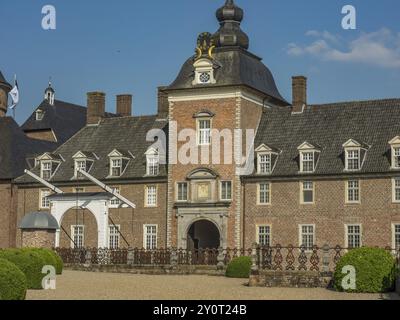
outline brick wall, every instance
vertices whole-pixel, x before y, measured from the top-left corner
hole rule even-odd
[[[246,183],[244,192],[245,202],[244,214],[245,218],[245,246],[250,247],[256,240],[256,225],[271,225],[272,245],[299,245],[299,224],[315,224],[316,244],[322,246],[327,243],[333,246],[337,245],[345,246],[345,224],[362,224],[362,245],[369,246],[392,246],[392,223],[400,223],[400,204],[392,204],[392,186],[390,178],[361,180],[361,204],[345,204],[346,180],[333,180],[315,181],[315,203],[310,205],[300,204],[300,181],[272,182],[271,187],[271,205],[257,206],[257,183]]]
[[[54,247],[55,243],[55,231],[41,230],[24,230],[22,233],[22,247],[33,248],[48,248],[50,249]]]

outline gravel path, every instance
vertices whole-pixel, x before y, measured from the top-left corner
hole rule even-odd
[[[63,275],[57,278],[57,290],[28,291],[27,300],[106,300],[110,299],[137,300],[263,300],[342,300],[364,300],[393,299],[400,300],[397,294],[382,295],[370,294],[365,295],[355,294],[344,294],[322,289],[308,289],[250,288],[246,286],[246,280],[240,279],[230,279],[221,277],[201,276],[157,276],[83,272],[65,271]]]

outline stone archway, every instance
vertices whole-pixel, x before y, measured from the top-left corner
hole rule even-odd
[[[208,220],[198,220],[191,225],[188,231],[187,236],[187,247],[189,250],[206,249],[218,249],[221,245],[221,238],[220,231],[216,225],[212,222]]]
[[[65,248],[71,247],[71,238],[73,238],[72,230],[73,226],[83,226],[83,247],[94,248],[98,246],[98,228],[96,219],[92,212],[86,209],[78,208],[70,208],[63,216],[61,222],[60,243],[60,247]]]

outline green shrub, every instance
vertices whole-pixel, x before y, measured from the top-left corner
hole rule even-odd
[[[229,263],[229,264],[226,271],[226,276],[232,278],[249,278],[251,270],[252,262],[252,261],[250,257],[239,257],[234,259]]]
[[[54,266],[58,275],[62,274],[63,267],[63,263],[62,260],[57,253],[52,250],[43,248],[24,248],[23,251],[29,252],[29,251],[38,253],[44,260],[46,265],[49,265]]]
[[[334,285],[336,289],[340,291],[364,293],[381,293],[391,291],[394,287],[396,268],[395,260],[389,252],[383,249],[375,248],[359,248],[350,251],[342,257],[337,265],[334,277]],[[353,266],[356,271],[356,290],[344,290],[342,286],[342,280],[346,275],[341,272],[345,266]]]
[[[40,254],[31,250],[11,249],[6,249],[4,250],[0,250],[0,258],[5,259],[13,263],[25,274],[27,282],[28,289],[42,289],[42,280],[45,275],[41,273],[44,265],[46,265],[45,261]]]
[[[27,287],[27,280],[23,272],[14,264],[4,259],[0,259],[0,300],[24,300],[26,295]]]

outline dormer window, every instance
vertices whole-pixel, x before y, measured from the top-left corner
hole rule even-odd
[[[85,160],[75,160],[75,177],[78,179],[83,179],[84,177],[80,172],[79,174],[78,170],[82,171],[87,172],[87,161]]]
[[[391,145],[391,168],[394,169],[400,169],[400,136],[397,136],[388,143]]]
[[[261,175],[268,175],[272,173],[276,163],[279,154],[279,150],[275,148],[270,147],[263,144],[255,150],[257,154],[257,173]]]
[[[150,148],[146,153],[147,162],[146,169],[146,174],[149,176],[156,176],[159,174],[159,170],[160,158],[157,150],[153,148]]]
[[[298,147],[300,164],[300,172],[303,173],[314,173],[317,167],[318,162],[321,151],[322,150],[318,147],[313,145],[307,142],[304,142],[303,144]]]
[[[350,139],[350,140],[346,142],[343,146],[345,151],[345,170],[348,171],[358,171],[362,169],[363,164],[365,160],[366,154],[369,147],[369,146],[360,143],[354,140]]]
[[[90,152],[83,152],[79,151],[72,157],[74,160],[74,178],[77,179],[83,179],[84,177],[85,176],[78,172],[78,169],[85,172],[89,172],[92,166],[94,161],[97,157],[94,153]]]
[[[215,78],[214,77],[214,66],[212,61],[208,59],[204,58],[198,60],[194,63],[195,73],[195,78],[193,82],[193,85],[198,85],[215,84],[216,82]]]
[[[40,110],[37,110],[35,114],[36,120],[37,121],[42,121],[44,117],[44,111]]]
[[[116,177],[120,177],[122,174],[122,159],[111,159],[111,176]]]
[[[42,161],[41,164],[41,178],[45,180],[50,180],[52,176],[52,162],[50,161]]]

